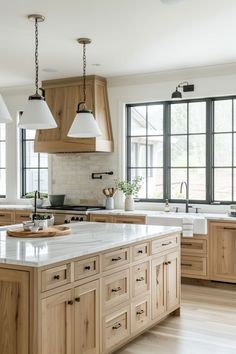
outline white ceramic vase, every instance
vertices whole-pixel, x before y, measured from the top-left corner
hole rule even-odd
[[[135,209],[134,200],[133,196],[131,194],[130,196],[126,196],[125,201],[125,211],[133,211]]]

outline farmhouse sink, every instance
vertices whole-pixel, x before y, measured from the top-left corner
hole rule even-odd
[[[153,225],[174,226],[178,226],[182,227],[182,223],[184,218],[188,218],[188,217],[193,219],[193,230],[194,234],[207,234],[207,220],[203,215],[194,213],[187,213],[157,212],[154,211],[148,215],[147,216],[147,224]]]

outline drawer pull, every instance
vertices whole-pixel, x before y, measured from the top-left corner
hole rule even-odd
[[[168,261],[167,264],[171,264],[171,261]]]
[[[224,230],[232,230],[236,231],[236,228],[232,227],[223,227]]]
[[[120,261],[122,258],[120,256],[116,258],[112,258],[112,260],[113,262]]]
[[[120,328],[121,327],[122,327],[121,323],[118,323],[111,328],[114,330],[116,330]]]
[[[85,265],[84,270],[90,270],[92,268],[90,266],[86,266]]]
[[[73,301],[71,300],[70,299],[67,303],[69,304],[67,305],[73,305]]]
[[[144,312],[143,308],[142,310],[136,312],[136,315],[140,315],[144,313]]]
[[[56,280],[59,280],[60,279],[60,275],[54,275],[54,277],[52,277]]]
[[[0,214],[0,217],[5,217],[7,215],[5,214]]]
[[[78,297],[76,298],[75,299],[76,302],[80,302],[80,297]]]
[[[114,288],[110,291],[114,292],[118,292],[122,290],[121,287],[117,287],[119,288]]]
[[[166,243],[162,243],[162,246],[166,246],[171,244],[173,242],[171,241],[170,241]]]
[[[138,252],[136,253],[142,254],[143,252],[143,250],[138,250]]]
[[[20,215],[20,218],[29,218],[29,215]]]
[[[182,242],[182,245],[187,246],[192,246],[193,244],[192,243],[188,243]]]
[[[144,277],[140,277],[142,278],[138,278],[137,277],[136,282],[139,282],[144,281]]]
[[[189,263],[181,263],[181,266],[186,266],[191,267],[193,265]]]

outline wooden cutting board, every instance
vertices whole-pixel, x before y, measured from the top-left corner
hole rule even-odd
[[[54,227],[50,227],[44,230],[40,230],[37,232],[30,231],[26,231],[22,228],[11,230],[7,230],[7,235],[12,237],[27,238],[33,238],[46,237],[63,236],[67,235],[71,233],[71,229],[69,227],[61,226],[52,226]]]

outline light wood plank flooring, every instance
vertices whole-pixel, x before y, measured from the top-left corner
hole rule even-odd
[[[182,302],[181,317],[171,316],[157,326],[148,331],[119,351],[115,354],[236,354],[236,289],[230,290],[192,285],[183,284],[182,287]]]

